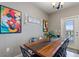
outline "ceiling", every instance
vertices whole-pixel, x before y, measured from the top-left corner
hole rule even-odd
[[[52,7],[52,6],[51,2],[33,2],[33,4],[44,11],[49,14],[56,11],[56,9]],[[64,2],[63,8],[61,9],[67,8],[72,6],[77,5],[79,4],[79,2]]]

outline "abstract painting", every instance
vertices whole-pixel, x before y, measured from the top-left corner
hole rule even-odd
[[[0,33],[20,33],[21,31],[21,15],[22,17],[21,13],[22,15],[21,11],[16,10],[2,5],[0,5]]]

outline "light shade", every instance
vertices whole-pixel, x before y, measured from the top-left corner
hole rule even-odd
[[[64,2],[52,2],[53,9],[54,8],[59,9],[63,7]]]

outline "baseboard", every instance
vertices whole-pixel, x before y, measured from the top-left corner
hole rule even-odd
[[[68,47],[68,51],[69,50],[72,52],[79,54],[79,50],[77,49],[72,48]]]
[[[22,54],[23,53],[19,54],[16,56],[14,57],[23,57]]]

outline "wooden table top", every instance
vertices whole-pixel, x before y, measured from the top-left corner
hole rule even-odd
[[[39,40],[30,44],[27,44],[27,43],[23,45],[28,48],[38,55],[42,57],[50,57],[54,56],[54,55],[61,46],[63,43],[63,41],[59,39],[54,41],[47,41],[44,39],[40,39],[42,40]]]

